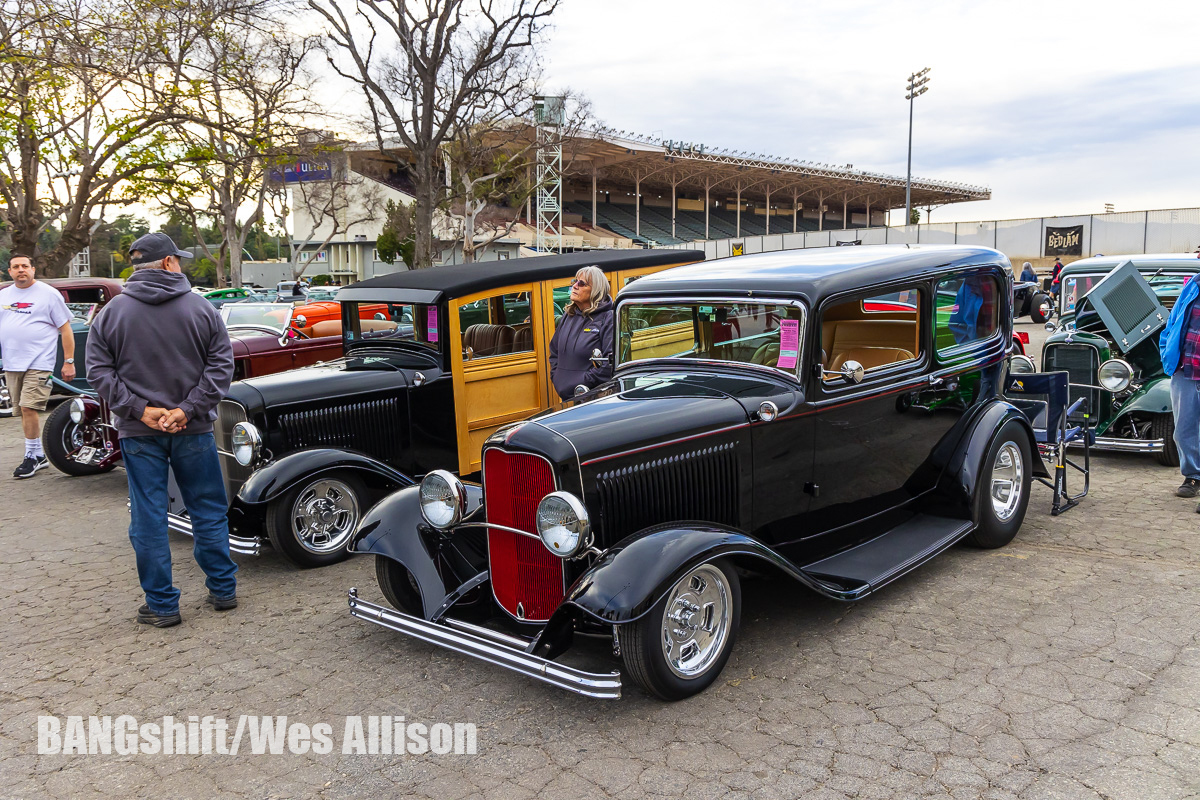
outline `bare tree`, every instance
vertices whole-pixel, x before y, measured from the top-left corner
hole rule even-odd
[[[197,88],[192,101],[196,115],[210,124],[181,126],[174,133],[182,154],[178,165],[166,163],[152,179],[159,201],[189,223],[205,255],[217,266],[217,286],[223,285],[226,264],[233,284],[241,286],[242,252],[255,226],[263,222],[271,183],[268,176],[285,162],[295,159],[301,150],[295,145],[299,116],[308,110],[308,78],[302,66],[316,39],[290,36],[280,20],[271,29],[254,29],[223,19],[220,30],[211,32],[202,46],[203,57],[188,67]],[[221,234],[215,249],[204,240],[204,230],[209,224]]]
[[[95,219],[110,205],[120,206],[137,200],[129,182],[169,159],[166,130],[184,121],[198,121],[187,106],[194,87],[183,79],[182,67],[215,20],[227,17],[248,21],[257,19],[265,4],[242,0],[197,0],[187,3],[163,3],[156,0],[0,0],[0,194],[16,251],[35,254],[39,236],[54,224],[61,229],[61,237],[51,249],[34,257],[38,266],[61,267],[88,244]]]
[[[337,0],[308,0],[310,6],[328,22],[330,42],[329,62],[338,73],[358,85],[366,97],[371,123],[380,151],[387,152],[397,142],[407,149],[413,161],[416,212],[415,265],[419,268],[431,266],[434,259],[433,213],[446,200],[440,150],[464,127],[481,118],[502,118],[514,99],[529,96],[540,70],[534,49],[560,0],[360,0],[349,14]]]
[[[280,224],[286,231],[289,215],[293,220],[290,241],[289,264],[293,279],[298,280],[335,239],[347,237],[356,226],[369,224],[384,218],[385,204],[381,184],[366,176],[353,172],[344,153],[311,151],[300,163],[316,167],[317,179],[303,179],[303,173],[295,169],[296,179],[275,187],[275,196],[278,206]],[[287,194],[291,194],[289,205]]]
[[[590,102],[579,94],[563,93],[564,119],[549,137],[539,142],[531,117],[534,98],[531,94],[510,104],[524,118],[504,117],[485,118],[459,128],[457,135],[445,148],[452,178],[450,182],[448,212],[458,227],[465,263],[471,263],[484,254],[489,246],[510,234],[517,223],[527,201],[541,188],[535,176],[533,160],[538,146],[555,146],[563,149],[563,170],[569,169],[583,130],[594,124]]]

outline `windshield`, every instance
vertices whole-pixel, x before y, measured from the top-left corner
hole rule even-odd
[[[692,301],[694,302],[650,303],[629,302],[621,305],[618,320],[619,341],[618,364],[660,358],[685,358],[762,365],[796,374],[799,364],[799,354],[803,323],[803,308],[794,305],[730,302]]]
[[[271,328],[282,333],[288,327],[291,318],[292,306],[264,303],[232,303],[221,306],[220,311],[221,316],[228,326],[246,325]]]
[[[1063,278],[1062,293],[1062,314],[1073,313],[1081,300],[1108,273],[1101,274],[1073,275]],[[1169,310],[1174,304],[1185,284],[1193,276],[1177,273],[1156,275],[1152,272],[1143,271],[1142,275],[1152,287],[1165,307]]]
[[[439,334],[438,322],[439,318],[437,305],[361,302],[342,302],[342,323],[344,327],[349,321],[350,329],[342,328],[345,342],[401,340],[422,345],[434,350],[438,350]]]

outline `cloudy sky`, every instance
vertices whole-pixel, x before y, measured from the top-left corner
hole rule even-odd
[[[930,66],[930,90],[916,102],[913,141],[913,175],[988,186],[993,200],[933,209],[932,222],[1103,212],[1107,202],[1120,211],[1200,206],[1200,2],[1019,0],[888,2],[881,0],[741,0],[566,0],[557,15],[545,59],[551,86],[574,88],[591,98],[597,117],[615,128],[758,153],[827,162],[904,175],[908,129],[907,75]]]

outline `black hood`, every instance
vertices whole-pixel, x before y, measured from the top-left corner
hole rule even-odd
[[[409,371],[393,367],[386,358],[364,353],[360,356],[350,356],[322,364],[246,379],[235,383],[231,389],[230,398],[246,405],[270,408],[301,405],[330,405],[387,393],[396,393],[407,389]],[[435,371],[426,369],[424,373],[432,379]]]
[[[569,440],[583,462],[694,435],[708,434],[720,429],[748,424],[748,416],[742,404],[721,389],[682,379],[648,379],[644,383],[532,420],[530,424],[544,427]],[[523,430],[509,436],[509,444],[523,448]]]
[[[142,269],[134,272],[125,282],[122,293],[144,303],[158,305],[192,291],[190,283],[184,274],[160,269]]]

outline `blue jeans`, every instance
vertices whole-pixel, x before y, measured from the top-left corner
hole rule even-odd
[[[1175,425],[1174,440],[1179,453],[1181,474],[1186,478],[1200,479],[1200,380],[1194,380],[1183,377],[1182,370],[1177,370],[1171,378],[1170,388]]]
[[[195,559],[207,576],[206,587],[215,597],[223,599],[236,596],[235,565],[230,556],[226,497],[213,433],[191,435],[169,434],[122,438],[120,444],[128,479],[131,504],[130,540],[135,551],[138,574],[150,610],[158,615],[178,613],[180,592],[173,584],[168,525],[168,468],[172,468],[192,524]]]

